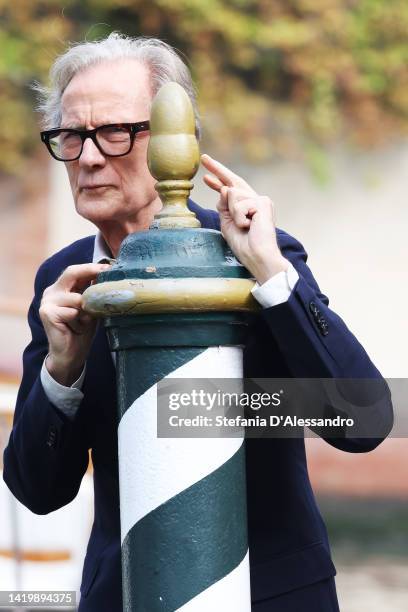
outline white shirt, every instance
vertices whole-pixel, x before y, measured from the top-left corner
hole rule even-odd
[[[73,419],[83,398],[82,387],[86,370],[86,365],[79,378],[69,387],[63,386],[53,379],[46,368],[46,358],[44,361],[41,372],[41,381],[46,395],[50,402],[65,414],[68,418]],[[264,308],[272,307],[285,302],[288,300],[299,278],[298,273],[289,261],[288,269],[278,273],[260,286],[257,282],[251,291],[254,297],[260,304]],[[95,238],[93,257],[93,263],[97,263],[106,258],[111,258],[111,254],[102,234],[98,231]]]

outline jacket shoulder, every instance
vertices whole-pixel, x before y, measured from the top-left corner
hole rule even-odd
[[[78,240],[65,247],[48,258],[42,263],[37,272],[37,279],[45,274],[47,275],[49,282],[53,282],[52,279],[56,279],[64,269],[70,265],[74,265],[84,263],[91,262],[93,255],[95,236],[93,235]]]

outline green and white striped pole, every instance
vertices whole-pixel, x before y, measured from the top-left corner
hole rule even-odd
[[[158,438],[157,433],[157,384],[165,378],[242,378],[242,349],[248,324],[247,313],[256,307],[250,292],[253,283],[247,271],[236,262],[219,232],[197,228],[197,221],[184,205],[192,185],[189,180],[196,170],[191,144],[185,148],[186,136],[194,135],[194,117],[185,91],[172,83],[161,89],[152,107],[150,165],[153,175],[160,180],[157,187],[165,205],[156,223],[161,231],[138,232],[127,237],[123,243],[116,264],[99,276],[98,283],[84,293],[87,311],[105,318],[111,349],[117,352],[117,374],[119,401],[119,421],[118,432],[123,592],[123,612],[171,612],[177,610],[196,612],[249,612],[251,608],[247,531],[244,438]],[[180,134],[184,143],[174,156]],[[166,145],[156,146],[164,132]],[[174,153],[169,157],[168,145]]]

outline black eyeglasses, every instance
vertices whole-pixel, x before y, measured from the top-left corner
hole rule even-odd
[[[56,160],[65,162],[77,160],[81,156],[85,139],[90,138],[103,155],[111,157],[120,157],[128,154],[132,149],[136,135],[140,132],[149,130],[149,121],[145,121],[134,123],[122,123],[103,125],[91,130],[84,130],[65,128],[57,128],[41,132],[41,139],[45,144],[49,152]]]

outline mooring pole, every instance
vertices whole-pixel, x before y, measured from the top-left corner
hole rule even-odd
[[[199,150],[195,134],[194,113],[188,96],[178,84],[168,83],[161,88],[153,103],[148,161],[152,175],[158,180],[156,188],[163,202],[163,209],[156,217],[151,230],[129,235],[122,244],[117,261],[111,269],[99,275],[98,282],[84,293],[85,309],[95,315],[104,317],[111,348],[116,354],[119,407],[118,431],[123,592],[123,612],[171,612],[177,610],[200,612],[249,612],[251,608],[247,533],[244,437],[186,438],[158,438],[157,433],[157,386],[164,378],[242,378],[242,346],[245,340],[248,313],[258,308],[250,292],[254,283],[246,269],[235,260],[220,232],[200,228],[200,223],[186,205],[199,161]]]

